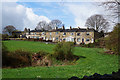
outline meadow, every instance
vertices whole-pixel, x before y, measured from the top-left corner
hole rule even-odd
[[[68,65],[60,66],[40,67],[42,66],[36,67],[27,67],[23,68],[9,69],[2,69],[2,77],[5,78],[34,78],[38,77],[43,78],[69,78],[73,76],[77,76],[77,77],[81,78],[86,75],[87,76],[93,75],[95,73],[102,74],[100,75],[107,74],[112,74],[113,70],[114,72],[118,71],[118,57],[117,55],[113,55],[107,54],[104,53],[105,49],[99,48],[91,48],[79,47],[75,47],[74,52],[75,55],[80,56],[79,60],[77,60],[75,65]],[[53,53],[53,49],[55,46],[55,44],[46,44],[41,42],[27,41],[3,41],[3,42],[9,51],[14,51],[18,49],[21,49],[33,52],[34,53],[39,52],[37,51],[43,50],[48,52]]]

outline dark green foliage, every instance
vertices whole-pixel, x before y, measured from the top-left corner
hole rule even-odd
[[[49,54],[51,54],[45,51],[42,50],[36,53],[37,54],[38,54],[42,56],[44,56]]]
[[[3,32],[5,34],[12,35],[12,32],[16,30],[17,29],[13,26],[11,25],[7,25],[9,26],[4,27]]]
[[[91,43],[84,45],[89,48],[91,48],[95,47],[95,44],[94,43]]]
[[[30,52],[25,51],[21,50],[17,50],[13,52],[9,52],[5,46],[4,45],[3,43],[2,48],[2,66],[5,67],[13,67],[13,68],[17,67],[21,67],[30,66],[31,64],[31,56]]]
[[[2,34],[2,40],[4,40],[10,37],[9,36],[8,34],[7,34]]]
[[[8,56],[7,56],[9,51],[8,51],[6,46],[5,46],[3,42],[2,43],[2,66],[6,66],[8,61]]]
[[[74,43],[70,42],[61,42],[57,44],[54,49],[54,55],[57,60],[66,60],[64,59],[71,60],[73,57],[73,55]]]
[[[107,42],[105,44],[107,49],[109,49],[113,51],[117,54],[120,52],[117,50],[120,50],[119,44],[120,38],[120,24],[117,24],[114,28],[114,30],[110,33],[108,37],[105,38],[105,42]]]

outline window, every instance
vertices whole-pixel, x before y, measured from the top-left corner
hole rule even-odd
[[[49,40],[52,40],[51,36],[50,38],[49,36]]]
[[[91,43],[95,42],[94,41],[93,37],[91,40]]]
[[[30,36],[30,38],[33,38],[33,36]]]
[[[63,34],[64,35],[66,35],[65,31]]]
[[[42,32],[42,35],[45,35],[45,32]]]
[[[80,33],[77,33],[77,36],[80,36]]]
[[[59,32],[56,32],[56,36],[58,33]]]
[[[51,31],[50,34],[51,35],[52,35]]]
[[[62,39],[65,40],[65,38]]]
[[[80,38],[77,38],[77,42],[80,42]]]
[[[46,39],[47,40],[48,40],[47,36]],[[43,39],[44,39],[44,38],[43,37]]]
[[[71,38],[71,41],[74,42],[74,38]]]
[[[88,31],[86,35],[89,35],[89,33]]]
[[[56,40],[58,40],[58,37],[56,37]]]
[[[37,34],[35,33],[34,33],[35,35]]]
[[[86,39],[86,41],[89,41],[89,39]]]
[[[72,36],[74,33],[71,33]]]
[[[33,35],[33,33],[30,34]]]
[[[32,37],[35,38],[36,38],[36,36]]]

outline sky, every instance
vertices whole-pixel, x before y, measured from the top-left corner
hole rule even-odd
[[[65,28],[69,28],[70,26],[74,27],[74,28],[79,26],[81,28],[86,28],[85,23],[87,19],[88,18],[93,15],[96,14],[100,14],[105,15],[107,14],[103,8],[99,6],[98,7],[99,2],[78,1],[76,0],[72,2],[73,1],[66,1],[62,2],[62,0],[60,1],[53,2],[46,0],[48,1],[37,1],[37,0],[33,2],[27,1],[13,0],[12,2],[9,0],[4,0],[2,3],[2,28],[3,28],[8,25],[12,25],[16,27],[16,29],[20,30],[24,30],[24,28],[26,28],[35,29],[35,28],[39,22],[44,20],[45,21],[48,23],[52,20],[57,19],[62,21],[62,22],[65,26]]]

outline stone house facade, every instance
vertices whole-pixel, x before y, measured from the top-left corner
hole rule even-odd
[[[49,31],[45,30],[44,31],[38,30],[33,30],[26,32],[26,38],[31,38],[40,39],[40,38],[47,41],[50,40],[53,42],[59,42],[63,41],[68,42],[75,42],[76,44],[85,43],[85,44],[94,43],[95,39],[97,39],[103,36],[100,35],[102,34],[98,32],[93,29],[89,29],[77,28],[71,28],[70,26],[70,29],[65,29],[64,27],[62,28],[57,29],[59,28],[57,28],[53,30]]]

